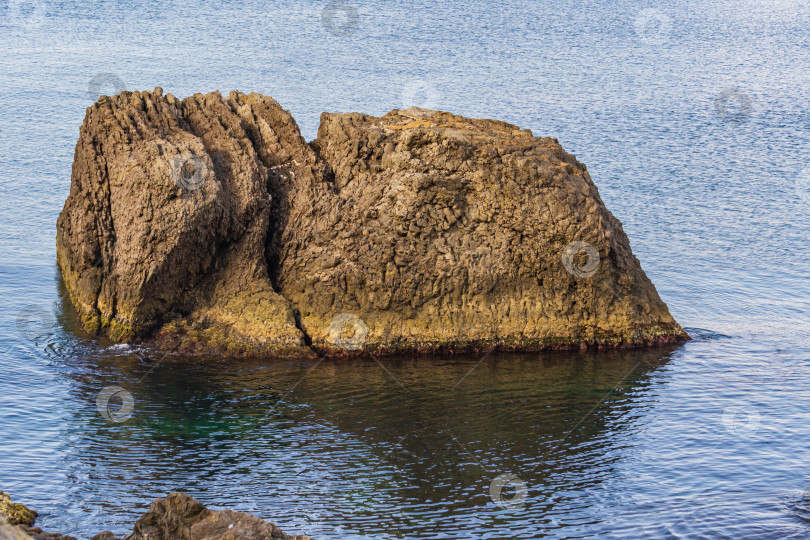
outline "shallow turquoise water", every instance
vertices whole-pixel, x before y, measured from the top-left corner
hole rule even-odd
[[[358,11],[336,16],[336,36],[321,24],[326,2],[175,2],[0,2],[0,212],[0,488],[39,511],[42,528],[86,537],[106,528],[124,533],[153,498],[182,489],[209,505],[248,511],[315,538],[478,537],[636,538],[807,538],[810,534],[809,414],[810,304],[808,245],[810,190],[807,91],[810,75],[810,7],[798,1],[554,2],[350,2]],[[391,359],[311,363],[160,360],[161,354],[96,342],[77,331],[72,312],[64,303],[55,264],[54,223],[69,189],[70,166],[92,79],[109,72],[128,89],[161,87],[177,95],[234,88],[270,94],[292,111],[308,140],[315,136],[321,110],[377,113],[415,104],[472,116],[504,119],[557,139],[587,165],[608,207],[622,221],[635,253],[674,315],[697,339],[676,348],[628,352]],[[113,384],[131,391],[136,409],[126,423],[108,422],[95,409],[97,392]],[[527,486],[524,504],[502,509],[490,496],[490,485],[501,474],[513,474]]]

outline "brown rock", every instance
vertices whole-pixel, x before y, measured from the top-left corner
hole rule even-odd
[[[90,538],[90,540],[118,540],[114,533],[110,531],[103,531]]]
[[[78,540],[74,537],[57,533],[46,532],[38,527],[32,527],[24,525],[18,525],[19,529],[35,540]]]
[[[155,90],[103,97],[89,109],[76,147],[71,191],[57,225],[58,259],[67,288],[89,331],[105,331],[118,341],[153,337],[156,344],[186,351],[286,355],[321,353],[473,350],[494,347],[525,350],[598,346],[635,346],[687,339],[635,259],[620,223],[607,211],[585,167],[552,140],[503,122],[467,119],[446,113],[414,109],[394,111],[381,118],[357,114],[324,114],[316,142],[305,144],[292,117],[269,97],[236,93],[197,95],[181,100]]]
[[[4,516],[0,516],[0,540],[30,540],[31,537],[22,530],[19,525],[10,525]]]
[[[248,514],[229,510],[217,511],[210,511],[193,498],[183,493],[171,493],[164,499],[156,499],[145,514],[136,522],[133,533],[128,539],[135,540],[253,540],[268,539],[291,540],[310,540],[303,536],[292,536],[285,534],[275,525]]]

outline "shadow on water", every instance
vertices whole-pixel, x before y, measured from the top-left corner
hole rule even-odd
[[[68,382],[63,463],[77,503],[69,510],[83,535],[106,528],[125,531],[153,498],[174,490],[187,491],[207,504],[248,511],[273,520],[286,529],[325,538],[348,533],[396,537],[428,535],[429,531],[455,529],[459,538],[470,537],[472,524],[535,532],[556,529],[559,518],[582,523],[597,522],[582,506],[586,493],[606,479],[636,430],[644,429],[644,412],[655,403],[645,395],[659,370],[681,349],[674,347],[622,351],[406,357],[316,361],[230,360],[211,358],[163,358],[163,354],[125,346],[85,347],[60,360],[60,371]],[[528,485],[528,495],[519,514],[508,513],[490,497],[490,482],[508,472]],[[111,385],[121,387],[132,397],[133,412],[120,422],[107,420],[96,406],[100,390]],[[112,412],[124,403],[110,402]]]

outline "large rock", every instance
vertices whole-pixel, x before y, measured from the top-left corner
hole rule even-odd
[[[151,338],[158,345],[190,351],[285,355],[321,353],[473,350],[495,347],[518,350],[599,346],[637,346],[688,339],[642,270],[619,223],[605,207],[584,165],[565,152],[554,139],[540,138],[509,124],[417,109],[394,111],[381,118],[357,114],[324,114],[316,141],[307,146],[291,116],[269,97],[252,94],[198,94],[180,101],[158,89],[102,98],[89,109],[77,144],[70,195],[57,225],[58,260],[70,295],[90,331],[104,331],[117,340]]]

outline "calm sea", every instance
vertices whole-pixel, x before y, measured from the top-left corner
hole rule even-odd
[[[153,498],[181,489],[212,507],[249,511],[293,532],[328,538],[807,538],[810,534],[810,167],[808,92],[810,76],[810,6],[803,0],[548,1],[194,2],[2,0],[0,15],[0,488],[40,512],[40,527],[85,538],[106,528],[124,534]],[[308,140],[315,137],[320,111],[373,113],[412,105],[505,120],[554,138],[587,165],[607,206],[623,223],[635,253],[676,318],[696,340],[675,348],[627,352],[404,358],[313,363],[163,360],[150,351],[101,343],[80,333],[60,285],[55,259],[55,222],[69,189],[73,149],[86,108],[102,93],[157,87],[181,97],[200,91],[240,89],[270,94],[293,113]],[[126,422],[109,422],[97,410],[96,397],[107,385],[127,388],[135,407]]]

